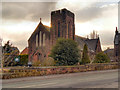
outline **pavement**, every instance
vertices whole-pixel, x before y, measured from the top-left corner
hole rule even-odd
[[[115,70],[111,70],[95,71],[86,72],[74,73],[66,74],[52,75],[44,76],[28,77],[12,79],[2,80],[2,88],[118,88],[118,69],[113,69]]]

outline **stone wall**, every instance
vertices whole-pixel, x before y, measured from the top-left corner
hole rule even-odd
[[[8,71],[4,71],[4,73],[2,77],[2,79],[18,78],[22,77],[35,76],[51,75],[52,73],[52,75],[55,74],[60,74],[71,73],[84,72],[89,71],[102,70],[117,69],[118,67],[118,63],[106,63],[104,64],[91,64],[87,65],[71,66],[66,66],[50,67],[34,67],[26,68],[28,67],[24,68],[20,68],[18,69],[12,68]]]

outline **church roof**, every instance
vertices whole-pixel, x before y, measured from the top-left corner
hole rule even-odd
[[[98,39],[86,39],[85,41],[88,46],[89,49],[95,51],[97,46]]]
[[[83,50],[85,44],[87,44],[89,52],[90,51],[94,51],[95,53],[97,46],[97,45],[99,38],[95,39],[90,39],[79,36],[78,37],[76,34],[75,39],[80,47],[81,50]]]
[[[50,32],[50,27],[45,25],[43,26],[47,29],[46,30]]]
[[[41,30],[42,31],[48,34],[50,33],[50,27],[42,24],[41,20],[40,22],[30,37],[28,41]]]
[[[86,38],[79,36],[75,35],[75,40],[78,44],[81,50],[83,50],[83,49],[85,42]]]

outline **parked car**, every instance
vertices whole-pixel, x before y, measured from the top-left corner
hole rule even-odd
[[[30,62],[28,62],[28,67],[31,67],[32,65],[32,63]]]

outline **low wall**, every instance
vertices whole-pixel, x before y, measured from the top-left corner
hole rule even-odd
[[[66,66],[50,67],[34,67],[26,68],[28,67],[24,68],[18,68],[20,69],[11,68],[10,70],[2,72],[5,74],[2,75],[2,79],[18,78],[21,77],[36,76],[48,75],[55,74],[60,74],[69,73],[84,72],[89,71],[102,70],[117,69],[118,67],[118,63],[109,63],[105,64],[91,64],[87,65],[71,66]]]

